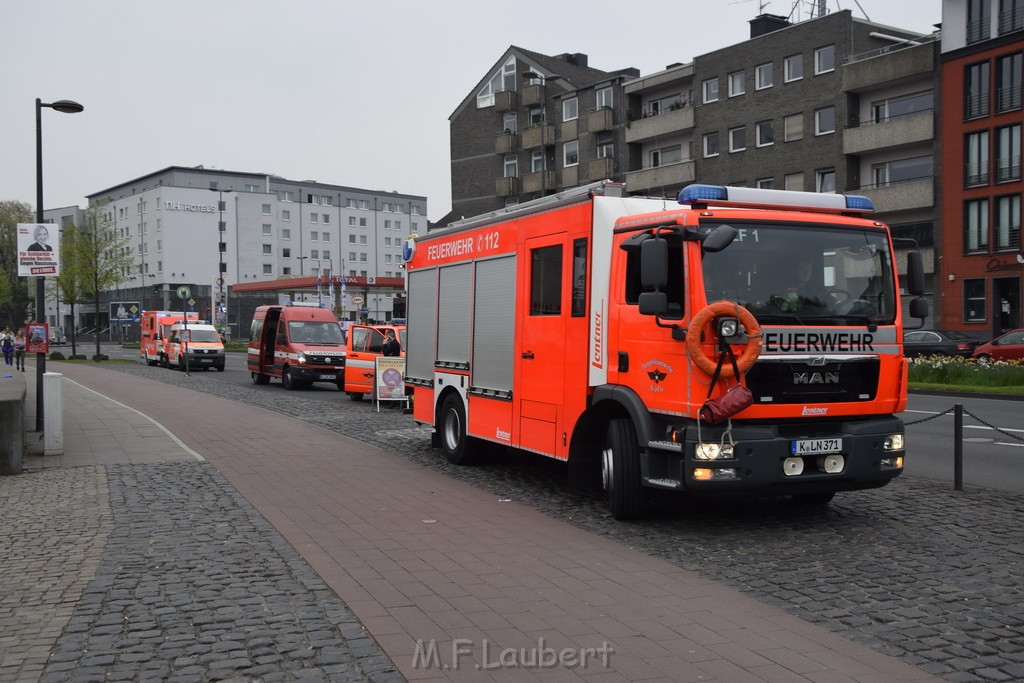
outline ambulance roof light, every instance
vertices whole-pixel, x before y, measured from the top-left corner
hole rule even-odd
[[[873,201],[863,196],[753,188],[691,184],[680,191],[678,198],[679,204],[706,204],[710,203],[739,206],[776,207],[838,212],[874,212]]]

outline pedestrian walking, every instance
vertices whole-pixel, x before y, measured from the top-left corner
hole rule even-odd
[[[26,345],[26,340],[23,329],[19,329],[16,334],[14,340],[14,349],[16,369],[20,369],[23,373],[25,370],[24,364]]]
[[[10,326],[6,326],[0,334],[0,350],[2,350],[4,358],[4,363],[9,366],[13,365],[14,345],[15,334]]]

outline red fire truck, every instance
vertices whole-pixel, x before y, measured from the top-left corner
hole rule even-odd
[[[435,428],[434,441],[453,463],[470,463],[486,441],[565,460],[572,485],[602,487],[617,519],[639,516],[648,487],[700,496],[791,496],[803,502],[827,503],[837,491],[881,487],[903,471],[904,424],[897,416],[906,403],[907,363],[902,354],[903,309],[892,241],[887,226],[866,216],[874,209],[865,197],[699,185],[687,186],[676,201],[624,196],[622,185],[602,182],[456,223],[443,230],[410,240],[405,248],[408,272],[407,382],[414,395],[414,419]],[[701,407],[742,385],[751,395],[720,422],[702,418]],[[924,291],[920,253],[908,253],[907,291],[915,295]],[[925,317],[928,305],[920,297],[909,303],[909,315]]]

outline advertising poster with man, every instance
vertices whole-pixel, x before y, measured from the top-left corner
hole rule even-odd
[[[33,276],[50,277],[59,275],[59,232],[55,224],[17,224],[18,276]]]

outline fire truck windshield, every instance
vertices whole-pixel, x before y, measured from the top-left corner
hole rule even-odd
[[[723,300],[735,301],[747,308],[761,323],[830,325],[891,324],[895,321],[895,285],[887,237],[884,231],[830,226],[809,226],[777,223],[741,224],[731,223],[740,233],[729,247],[719,252],[705,254],[703,260],[703,278],[708,303]]]
[[[339,323],[325,322],[290,321],[288,325],[289,337],[292,343],[340,345],[345,343]]]

